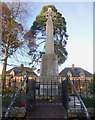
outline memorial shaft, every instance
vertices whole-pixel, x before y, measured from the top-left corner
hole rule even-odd
[[[51,53],[49,54],[54,54],[54,47],[53,34],[53,27],[52,16],[53,14],[51,9],[49,7],[47,15],[48,16],[46,24],[46,49],[45,50],[46,54]]]
[[[40,75],[43,82],[44,79],[49,82],[53,77],[57,77],[58,75],[58,64],[57,57],[54,51],[54,47],[53,32],[53,23],[52,19],[55,15],[55,14],[50,7],[49,9],[48,7],[48,11],[45,13],[46,19],[47,17],[46,28],[46,42],[45,49],[45,53],[42,58],[41,67],[41,71]]]
[[[41,69],[40,78],[41,76],[40,83],[41,83],[40,88],[40,94],[43,95],[43,94],[47,96],[47,95],[52,96],[56,96],[58,93],[58,87],[57,83],[55,86],[55,82],[59,81],[58,80],[58,64],[57,57],[54,51],[54,47],[53,32],[53,23],[52,18],[53,18],[55,14],[50,7],[49,9],[48,7],[48,11],[45,13],[46,19],[47,17],[46,28],[46,40],[45,49],[45,53],[42,57],[41,65]]]

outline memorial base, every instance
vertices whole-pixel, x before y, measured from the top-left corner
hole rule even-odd
[[[54,96],[58,95],[58,85],[40,85],[40,95],[43,96]]]

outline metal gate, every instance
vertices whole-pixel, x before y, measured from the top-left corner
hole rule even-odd
[[[62,91],[61,87],[61,83],[55,81],[51,82],[53,81],[49,82],[36,82],[35,97],[35,101],[36,105],[39,104],[60,104],[61,106],[62,102],[62,94],[61,89]]]
[[[68,105],[68,93],[67,82],[63,81],[64,82],[54,81],[50,81],[48,82],[44,81],[28,80],[27,83],[27,98],[28,106],[29,106],[33,105],[32,106],[45,104],[45,105],[49,104],[53,105],[57,104],[55,105],[64,105],[66,108],[67,109],[66,105],[67,107]]]

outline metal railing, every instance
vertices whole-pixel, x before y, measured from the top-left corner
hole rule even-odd
[[[87,119],[91,120],[90,119],[90,116],[88,111],[83,101],[77,91],[73,83],[70,79],[68,75],[66,79],[67,81],[68,82],[69,82],[74,92],[80,103],[85,112]]]
[[[70,80],[69,76],[67,76],[66,81],[63,81],[67,83],[64,83],[62,85],[63,87],[62,91],[63,95],[63,97],[62,101],[66,101],[63,103],[66,105],[68,101],[68,99],[69,98],[65,99],[66,95],[68,98],[68,94],[67,96],[68,92],[68,88],[65,86],[69,83],[68,82],[69,82],[73,90],[81,105],[84,110],[84,111],[86,115],[87,119],[90,119],[90,116],[88,111],[82,99],[81,98],[81,97],[77,91],[74,85],[73,81]],[[3,117],[8,118],[10,111],[13,105],[17,98],[17,97],[21,91],[22,88],[25,82],[26,82],[26,87],[28,87],[30,91],[31,89],[31,88],[34,89],[34,90],[31,91],[33,92],[35,89],[35,88],[33,88],[33,86],[38,88],[38,94],[40,91],[39,87],[42,87],[38,85],[43,85],[45,84],[42,84],[42,81],[41,84],[40,83],[40,81],[36,82],[36,86],[37,85],[36,87],[35,85],[31,84],[32,86],[29,86],[30,84],[31,82],[28,81],[28,77],[26,76],[25,75],[21,83],[19,88],[15,94],[8,107],[5,113],[5,116]],[[30,97],[30,98],[34,98],[32,97],[35,95],[37,97],[38,97],[40,96],[35,94],[37,93],[33,93],[34,95],[29,95],[31,94],[29,93],[28,93],[25,95]],[[48,88],[46,93],[47,95],[47,96],[44,96],[44,92],[43,93],[41,97],[48,98],[48,97],[48,94],[49,96],[48,91],[49,93]],[[47,89],[51,84],[52,85],[51,81],[50,83],[46,82],[45,81],[46,86]],[[29,104],[30,100],[28,97],[28,101],[27,101]],[[59,83],[55,82],[55,86]],[[66,94],[65,93],[64,95],[65,91],[67,91]],[[65,89],[64,90],[65,87],[67,88]],[[46,100],[42,101],[45,102],[45,101]],[[51,93],[52,95],[52,90]],[[75,103],[75,98],[74,101]],[[44,89],[42,90],[44,91]],[[54,82],[53,83],[54,85]],[[60,94],[61,96],[61,93]],[[33,103],[33,100],[32,101]],[[53,100],[52,101],[53,103]],[[68,107],[67,108],[68,110]]]
[[[9,113],[13,105],[17,98],[17,97],[21,91],[22,87],[27,80],[29,78],[26,76],[24,76],[19,88],[15,94],[8,107],[5,113],[5,116],[3,117],[8,118]]]
[[[50,105],[61,104],[61,88],[60,87],[61,85],[62,84],[57,81],[54,81],[50,80],[52,81],[47,82],[49,81],[42,81],[44,82],[40,81],[37,82],[36,80],[36,91],[35,96],[36,104],[39,105],[39,104],[42,105],[40,104],[45,105],[43,104],[47,105]],[[46,78],[44,79],[46,80]]]

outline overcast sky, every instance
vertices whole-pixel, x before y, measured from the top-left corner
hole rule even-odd
[[[66,46],[68,53],[68,58],[64,64],[59,67],[59,69],[60,71],[66,67],[71,67],[72,64],[75,64],[75,67],[80,67],[92,73],[93,73],[93,3],[91,2],[57,2],[30,2],[31,11],[31,15],[27,20],[26,25],[28,30],[30,28],[32,24],[35,19],[35,18],[39,13],[41,11],[42,7],[46,5],[51,4],[55,5],[55,6],[60,13],[64,16],[67,23],[67,32],[69,36],[67,46]]]

